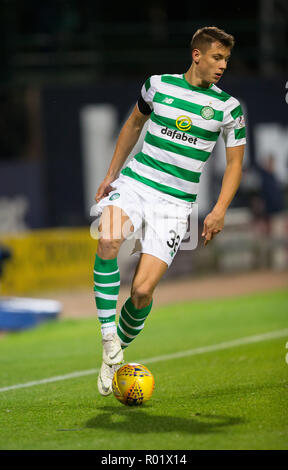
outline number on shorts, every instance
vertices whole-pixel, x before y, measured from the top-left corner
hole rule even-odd
[[[169,233],[172,234],[171,238],[167,242],[167,246],[168,244],[169,248],[172,248],[174,253],[176,253],[179,244],[180,238],[180,236],[176,234],[176,232],[174,230],[170,230]]]

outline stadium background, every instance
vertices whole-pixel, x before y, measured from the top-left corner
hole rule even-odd
[[[61,301],[62,311],[58,319],[17,333],[6,332],[0,324],[0,450],[148,449],[287,449],[287,383],[288,177],[288,70],[287,57],[288,35],[288,9],[286,0],[266,0],[234,2],[223,8],[219,2],[171,2],[156,0],[136,4],[70,0],[0,0],[0,323],[6,296],[18,299],[23,310],[26,306],[25,300],[46,299]],[[119,131],[139,95],[142,84],[151,74],[186,72],[190,64],[189,44],[194,30],[205,25],[216,25],[235,35],[236,43],[228,69],[219,86],[242,102],[248,128],[247,144],[242,183],[227,214],[224,231],[205,247],[200,236],[197,249],[179,251],[170,269],[156,290],[152,312],[145,324],[145,329],[125,352],[125,360],[149,365],[157,383],[151,401],[139,408],[126,408],[112,397],[101,397],[97,392],[97,375],[101,360],[100,330],[93,294],[93,268],[96,242],[89,234],[94,219],[90,212],[95,192],[109,164]],[[224,145],[219,141],[204,171],[199,199],[199,236],[204,217],[216,201],[225,165]],[[121,246],[119,257],[121,284],[118,311],[127,296],[137,257],[130,257],[131,243]]]
[[[57,0],[44,2],[12,0],[0,2],[1,39],[0,44],[1,67],[0,82],[0,238],[3,249],[11,250],[12,258],[5,262],[0,285],[0,295],[49,297],[63,301],[63,315],[96,315],[92,289],[92,266],[97,244],[89,234],[93,218],[90,214],[94,194],[108,167],[119,131],[137,99],[143,82],[152,74],[185,72],[190,64],[189,44],[194,30],[204,25],[216,25],[235,35],[236,44],[228,70],[220,84],[221,88],[239,98],[243,106],[248,126],[248,140],[241,186],[227,214],[225,230],[205,248],[200,239],[196,250],[180,250],[158,290],[158,301],[231,294],[244,291],[258,290],[287,285],[288,249],[287,245],[288,223],[288,119],[287,47],[288,43],[287,4],[282,0],[250,2],[249,9],[244,1],[225,10],[212,2],[205,11],[200,5],[168,3],[159,1],[145,2],[142,6],[115,4],[112,9],[102,3]],[[205,216],[217,198],[225,165],[224,146],[219,142],[203,174],[199,203],[199,235]],[[129,256],[132,247],[128,243],[121,248],[119,259],[123,289],[119,301],[126,296],[137,259]]]

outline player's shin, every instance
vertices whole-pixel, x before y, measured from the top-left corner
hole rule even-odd
[[[153,299],[149,305],[141,309],[135,308],[130,297],[127,300],[121,309],[119,321],[117,329],[117,333],[120,339],[121,343],[122,349],[126,348],[136,337],[144,327],[144,323],[152,308]]]
[[[101,332],[103,337],[109,334],[116,334],[117,330],[115,321],[116,317],[116,308],[120,286],[120,274],[117,262],[117,258],[111,259],[102,259],[96,254],[94,269],[94,290],[96,302],[98,318],[101,325]]]

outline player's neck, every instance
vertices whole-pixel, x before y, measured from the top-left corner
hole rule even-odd
[[[209,88],[211,84],[209,83],[211,82],[206,81],[201,77],[200,77],[192,62],[192,64],[188,70],[184,75],[185,78],[187,82],[193,86],[204,88]]]

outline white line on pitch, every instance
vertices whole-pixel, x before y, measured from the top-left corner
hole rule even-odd
[[[195,348],[190,350],[175,352],[177,353],[168,354],[140,360],[139,363],[147,364],[175,359],[217,351],[240,346],[283,337],[288,336],[288,328],[286,329],[272,331],[264,334],[246,337],[211,345]],[[29,382],[0,388],[0,392],[4,392],[17,389],[30,387],[38,385],[71,379],[98,373],[99,369],[89,369],[91,370],[78,371],[71,373]]]

